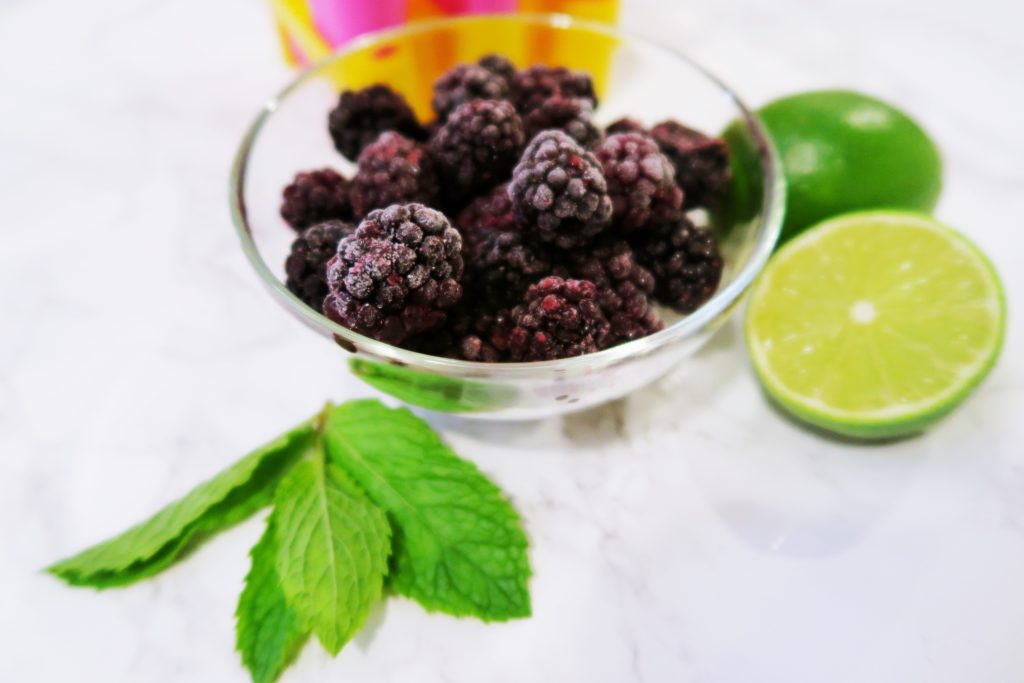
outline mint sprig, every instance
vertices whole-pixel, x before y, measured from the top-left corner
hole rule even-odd
[[[315,442],[316,431],[313,421],[308,421],[266,444],[194,489],[181,499],[166,506],[149,519],[119,535],[49,567],[47,571],[76,586],[88,586],[101,589],[129,584],[161,571],[203,540],[241,521],[270,503],[279,481]]]
[[[251,673],[254,683],[272,683],[292,661],[308,638],[309,629],[288,602],[279,581],[276,568],[278,549],[274,514],[270,514],[264,534],[251,551],[251,569],[245,580],[245,587],[240,596],[236,614],[236,628],[237,646],[244,664]]]
[[[277,569],[286,598],[316,635],[326,650],[334,656],[362,625],[372,605],[381,595],[390,547],[391,532],[384,514],[374,506],[338,466],[319,459],[298,464],[282,483],[275,501],[278,545]]]
[[[457,457],[426,424],[406,409],[392,410],[373,400],[351,402],[334,409],[327,418],[326,445],[329,458],[347,470],[374,502],[389,513],[396,530],[395,558],[389,586],[396,592],[411,597],[430,610],[477,617],[487,621],[530,616],[530,603],[527,583],[530,573],[526,555],[527,541],[516,514],[496,486],[471,463]]]
[[[47,568],[71,585],[104,588],[125,585],[159,572],[203,541],[273,502],[266,530],[250,553],[252,562],[236,611],[238,650],[255,683],[270,683],[280,676],[312,632],[327,650],[336,655],[361,627],[386,583],[396,593],[412,597],[429,610],[493,621],[529,616],[527,541],[517,514],[495,485],[472,464],[457,457],[424,422],[405,409],[389,409],[375,401],[355,401],[335,407],[328,405],[320,414],[260,448],[151,517],[118,536]]]

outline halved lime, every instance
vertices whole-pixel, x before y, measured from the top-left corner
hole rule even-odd
[[[997,273],[982,252],[963,236],[925,215],[905,212],[875,211],[849,214],[825,221],[791,241],[775,255],[752,290],[745,322],[747,344],[755,368],[768,394],[794,415],[825,430],[861,438],[890,438],[918,432],[953,410],[986,375],[997,358],[1003,340],[1006,315],[1004,294]]]

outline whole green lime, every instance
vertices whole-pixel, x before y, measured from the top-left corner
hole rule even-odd
[[[829,90],[803,93],[778,99],[758,111],[774,141],[783,165],[787,183],[786,214],[780,243],[826,218],[853,210],[887,208],[930,211],[939,197],[942,183],[942,163],[937,147],[919,125],[903,112],[873,97],[850,91]]]

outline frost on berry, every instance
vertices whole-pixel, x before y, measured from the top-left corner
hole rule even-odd
[[[377,139],[380,134],[387,131],[394,131],[412,139],[422,139],[424,132],[411,108],[402,95],[383,84],[378,84],[356,91],[346,90],[340,95],[338,103],[328,116],[328,129],[337,150],[350,160],[355,160],[363,149]]]
[[[543,101],[537,106],[524,114],[523,119],[527,139],[530,140],[539,133],[548,130],[561,130],[586,149],[593,149],[602,140],[602,134],[591,121],[593,109],[589,100],[556,96]]]
[[[593,108],[598,104],[591,77],[587,73],[571,70],[565,67],[551,67],[543,65],[536,65],[516,73],[511,82],[511,98],[517,109],[524,115],[543,104],[547,100],[556,97],[584,100]]]
[[[460,281],[463,269],[461,237],[441,213],[420,204],[405,204],[372,211],[352,234],[341,241],[336,256],[327,264],[327,281],[329,293],[324,301],[324,313],[333,320],[359,333],[397,345],[411,336],[441,325],[445,319],[444,311],[455,305],[463,295]]]
[[[286,287],[311,308],[320,313],[323,300],[328,291],[326,279],[326,265],[337,252],[338,245],[343,238],[354,232],[355,228],[352,224],[336,220],[332,220],[313,225],[305,229],[293,242],[285,263]]]
[[[638,263],[631,247],[624,240],[614,240],[595,245],[589,250],[572,254],[557,270],[577,279],[583,279],[594,283],[597,289],[597,299],[611,326],[610,334],[602,348],[645,336],[663,328],[664,324],[651,302],[656,283],[653,274]]]
[[[295,230],[301,231],[317,223],[329,220],[350,220],[352,216],[349,188],[349,181],[331,168],[322,169],[298,173],[293,180],[283,191],[280,212],[283,219]]]
[[[495,347],[507,353],[512,361],[533,361],[558,359],[590,353],[602,348],[610,332],[610,326],[597,300],[597,289],[593,282],[550,276],[529,287],[523,302],[511,311],[508,329],[492,333],[492,341]]]
[[[444,121],[460,105],[474,99],[508,99],[510,88],[506,63],[502,63],[484,58],[479,64],[461,64],[454,67],[438,78],[434,85],[432,105],[439,121]]]
[[[465,103],[457,107],[430,140],[430,150],[438,166],[449,204],[470,196],[483,189],[488,189],[508,178],[521,153],[525,140],[522,120],[508,101],[476,99]]]
[[[514,170],[509,190],[515,216],[520,229],[531,238],[564,249],[582,246],[609,228],[612,214],[612,206],[606,182],[598,160],[562,131],[545,131],[534,138],[527,147],[519,163]]]
[[[723,260],[713,233],[708,229],[696,226],[680,211],[673,220],[653,230],[638,234],[631,241],[638,262],[651,271],[656,280],[655,299],[682,313],[690,313],[710,298],[717,289],[722,276]]]
[[[356,216],[364,216],[373,209],[383,208],[393,204],[411,202],[429,204],[436,203],[439,193],[439,182],[433,160],[427,154],[424,146],[397,133],[385,132],[374,142],[366,147],[359,156],[358,169],[350,184],[350,199]]]
[[[651,134],[675,168],[677,182],[684,192],[684,208],[713,207],[723,198],[731,177],[728,150],[723,139],[712,138],[676,122],[669,120],[657,125],[651,130]]]
[[[613,208],[613,220],[620,231],[628,232],[646,228],[653,223],[663,222],[682,206],[683,193],[675,182],[675,171],[670,161],[661,151],[655,141],[641,133],[620,133],[611,135],[600,144],[595,153],[603,168]]]

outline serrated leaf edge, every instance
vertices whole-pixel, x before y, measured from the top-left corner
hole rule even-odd
[[[369,509],[380,514],[381,528],[384,538],[384,554],[379,578],[371,585],[365,607],[361,612],[349,616],[345,634],[337,642],[333,633],[323,632],[318,628],[313,615],[306,613],[305,605],[289,596],[289,592],[299,592],[305,588],[291,586],[288,578],[280,568],[282,563],[291,559],[279,553],[278,560],[278,570],[285,594],[292,606],[331,656],[336,656],[344,646],[362,627],[369,615],[374,604],[381,599],[388,570],[389,559],[392,551],[392,529],[384,511],[374,504],[365,493],[340,466],[325,462],[322,456],[310,463],[322,470],[316,484],[320,489],[320,498],[328,505],[326,498],[326,468],[332,468],[332,474],[341,478],[350,493],[361,497]],[[281,553],[289,551],[297,540],[293,538],[287,539],[278,536],[278,546]],[[280,487],[279,491],[285,496],[288,492],[288,485]],[[330,511],[324,508],[325,519],[330,516]],[[280,505],[280,501],[275,499],[275,509]],[[332,547],[334,542],[333,533],[330,533]],[[367,545],[364,549],[367,553],[372,552]],[[278,525],[277,533],[284,533]],[[357,577],[358,581],[363,581],[365,577]],[[351,556],[351,549],[345,549]],[[334,594],[338,592],[335,585]]]
[[[311,419],[261,446],[191,489],[179,498],[165,505],[144,520],[126,530],[47,567],[43,571],[63,580],[70,585],[78,587],[91,587],[98,590],[126,585],[150,576],[161,571],[179,557],[184,551],[204,530],[204,518],[213,510],[255,481],[267,463],[299,441],[312,436],[314,423]],[[141,555],[130,562],[118,563],[95,571],[83,572],[67,566],[82,556],[116,540],[146,525],[169,508],[179,503],[198,488],[209,484],[222,474],[257,452],[265,452],[264,457],[254,464],[247,477],[226,491],[218,500],[212,501],[201,509],[192,522],[183,526],[181,532],[166,543],[152,551]],[[243,521],[237,518],[232,524]]]
[[[518,512],[500,488],[473,462],[458,456],[427,423],[406,408],[388,408],[375,399],[364,399],[345,403],[333,408],[332,414],[360,407],[371,408],[389,413],[399,413],[423,423],[430,438],[431,446],[442,449],[446,455],[479,477],[486,487],[489,493],[508,506],[513,518],[521,523],[514,528],[522,542],[507,546],[525,550],[529,548],[529,540],[522,526]],[[413,599],[429,612],[438,612],[460,617],[470,616],[485,622],[500,622],[532,616],[532,602],[529,590],[525,592],[526,599],[522,610],[510,610],[502,613],[484,614],[424,600],[422,596],[407,591],[403,585],[392,580],[388,584],[389,589],[396,593]],[[331,419],[328,415],[324,436],[328,457],[331,453],[330,444],[338,438],[347,452],[353,454],[379,482],[385,486],[420,520],[423,526],[436,536],[440,536],[424,518],[418,508],[408,500],[383,477],[345,437],[344,430],[330,430]],[[402,540],[403,533],[397,521],[392,521],[394,537],[392,560],[399,556],[395,549]],[[526,583],[532,575],[532,568],[527,558],[521,578]],[[393,516],[364,489],[364,493],[377,505],[386,511],[390,521]],[[345,462],[341,458],[329,458],[345,470]],[[475,564],[455,546],[451,550],[459,554],[471,564]],[[508,594],[504,587],[499,586],[500,592]],[[409,438],[409,443],[416,443],[415,439]],[[408,567],[407,571],[414,572],[413,567]],[[410,583],[415,584],[415,578]]]
[[[267,517],[265,529],[259,540],[249,551],[250,563],[250,569],[245,578],[243,590],[240,594],[234,615],[236,620],[236,644],[235,649],[240,655],[243,664],[250,673],[255,683],[271,683],[279,678],[282,673],[294,662],[306,643],[310,634],[308,627],[303,624],[305,631],[302,635],[294,640],[286,650],[281,660],[279,669],[268,678],[258,678],[254,669],[256,663],[249,659],[249,654],[243,647],[243,634],[247,629],[258,628],[258,625],[246,625],[243,621],[242,609],[244,596],[249,589],[251,581],[256,571],[256,554],[259,546],[265,542],[268,536],[272,537],[271,562],[276,560],[277,542],[273,512]],[[272,570],[278,583],[278,588],[281,592],[281,597],[288,609],[294,613],[296,619],[301,619],[292,605],[288,602],[280,585],[280,580],[276,575],[276,566]]]

